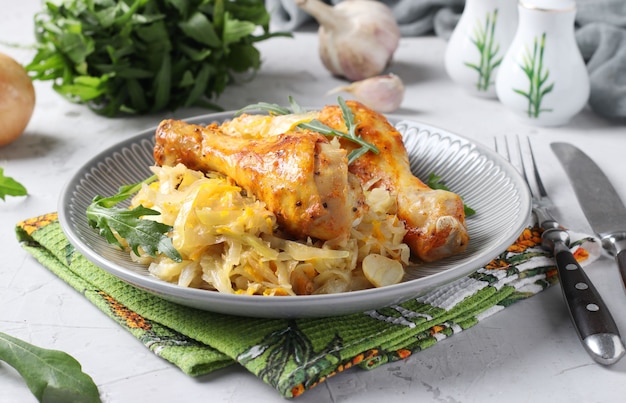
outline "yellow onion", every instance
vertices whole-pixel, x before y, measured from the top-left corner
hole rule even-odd
[[[2,123],[2,130],[0,130],[0,147],[8,144],[16,140],[22,134],[30,120],[35,104],[35,91],[31,80],[24,68],[13,59],[7,55],[0,53],[0,120]]]

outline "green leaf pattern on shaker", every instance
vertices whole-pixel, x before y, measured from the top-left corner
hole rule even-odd
[[[527,116],[530,118],[538,118],[542,112],[551,112],[551,108],[542,107],[542,103],[545,95],[551,92],[554,88],[554,82],[547,83],[549,76],[549,70],[544,65],[544,57],[546,34],[544,31],[540,39],[535,37],[533,43],[532,51],[526,46],[522,61],[520,67],[528,78],[529,85],[527,90],[519,89],[512,90],[528,99]]]
[[[476,87],[478,91],[487,91],[490,86],[494,84],[493,74],[495,70],[500,64],[503,58],[502,56],[498,57],[500,50],[500,45],[495,39],[495,31],[497,19],[498,9],[495,9],[491,14],[487,12],[484,23],[479,19],[476,23],[474,29],[474,35],[469,39],[476,47],[479,52],[480,58],[478,63],[465,62],[464,64],[472,69],[476,70],[478,74],[478,79],[476,83]]]

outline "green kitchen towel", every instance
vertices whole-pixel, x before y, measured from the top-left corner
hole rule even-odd
[[[514,244],[488,264],[465,277],[401,304],[338,317],[295,319],[267,319],[233,316],[198,310],[173,303],[130,285],[92,264],[71,245],[64,235],[55,212],[20,222],[16,228],[17,237],[23,248],[47,268],[78,291],[110,317],[130,332],[150,350],[192,376],[202,375],[234,363],[242,365],[285,397],[295,397],[337,373],[354,366],[371,369],[385,363],[403,359],[463,330],[517,301],[534,295],[557,281],[556,270],[550,257],[540,246],[540,229],[527,227]],[[572,246],[578,259],[586,264],[598,257],[601,249],[593,237],[582,236]]]

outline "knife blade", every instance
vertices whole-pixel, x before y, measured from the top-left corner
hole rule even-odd
[[[551,144],[552,149],[566,171],[583,211],[593,230],[601,241],[603,247],[615,257],[624,287],[626,287],[626,207],[614,187],[599,166],[588,156],[583,151],[568,143],[556,142]]]

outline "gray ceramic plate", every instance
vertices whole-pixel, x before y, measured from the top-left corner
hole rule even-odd
[[[85,210],[95,195],[107,196],[115,194],[120,186],[137,182],[151,175],[149,168],[153,163],[154,129],[144,131],[114,146],[94,157],[80,169],[64,188],[59,201],[59,216],[62,227],[71,243],[94,264],[123,280],[137,287],[173,302],[205,310],[229,314],[262,317],[308,317],[337,315],[364,311],[404,301],[468,274],[484,265],[514,242],[529,220],[531,206],[529,193],[523,180],[512,166],[494,152],[455,134],[417,122],[402,120],[395,125],[403,135],[413,171],[418,177],[427,178],[430,172],[442,176],[452,190],[463,196],[465,202],[478,212],[467,220],[471,240],[468,249],[463,254],[438,262],[409,267],[404,281],[396,285],[373,289],[330,295],[283,297],[270,297],[222,294],[217,292],[186,288],[165,282],[149,274],[147,268],[131,261],[127,252],[120,251],[110,245],[88,225]],[[208,123],[233,117],[231,112],[188,118],[190,123]]]

